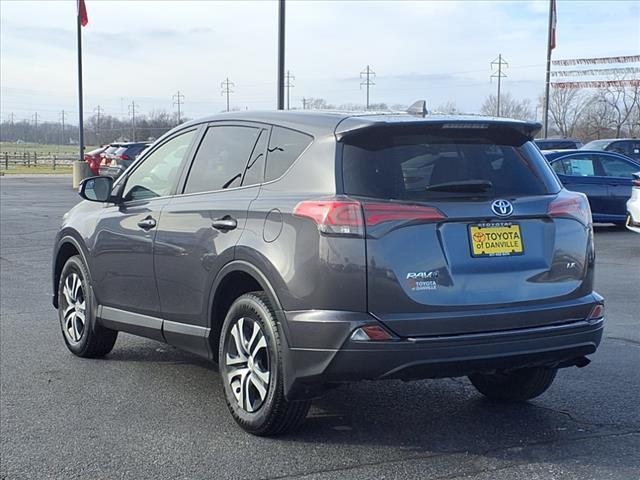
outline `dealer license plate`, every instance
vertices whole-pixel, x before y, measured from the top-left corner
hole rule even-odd
[[[524,251],[522,238],[519,224],[491,222],[491,223],[474,224],[469,226],[469,237],[471,248],[471,254],[475,257],[502,256],[521,255]]]

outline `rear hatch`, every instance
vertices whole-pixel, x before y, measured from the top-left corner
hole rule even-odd
[[[363,205],[366,233],[368,310],[399,336],[443,335],[537,326],[560,321],[557,315],[522,315],[518,313],[532,306],[541,309],[553,302],[562,302],[591,292],[590,260],[591,227],[588,206],[584,197],[563,191],[557,179],[527,134],[506,125],[467,122],[431,124],[374,126],[353,132],[343,138],[342,163],[344,192]]]

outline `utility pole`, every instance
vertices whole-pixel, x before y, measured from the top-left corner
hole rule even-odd
[[[360,74],[360,78],[364,80],[360,83],[360,87],[366,86],[366,109],[369,110],[370,98],[370,86],[375,85],[375,83],[370,79],[375,77],[376,73],[372,70],[368,64],[365,69]]]
[[[34,126],[35,124],[34,133],[34,140],[37,139],[38,121],[38,112],[35,112],[34,117]],[[36,143],[38,142],[33,142]]]
[[[60,114],[61,121],[61,125],[62,133],[61,131],[62,143],[63,145],[66,144],[65,139],[65,120],[66,114],[65,110],[62,110]]]
[[[129,106],[129,115],[131,116],[132,122],[132,141],[135,142],[136,140],[136,125],[135,121],[136,115],[136,108],[139,108],[139,104],[138,106],[133,100]]]
[[[10,133],[12,141],[13,140],[18,140],[13,136],[15,136],[15,132],[14,123],[15,116],[13,112],[12,111],[9,115],[9,122],[11,126]]]
[[[303,97],[302,99],[303,109],[304,110],[306,110],[307,104],[306,105],[307,99]]]
[[[491,75],[489,79],[498,78],[497,91],[497,112],[496,116],[500,118],[500,110],[501,88],[501,79],[508,76],[503,72],[503,67],[508,67],[508,63],[504,60],[501,54],[495,59],[495,60],[491,62],[491,66],[494,70]],[[496,65],[497,67],[497,71],[495,71]]]
[[[100,124],[100,120],[103,112],[104,112],[103,108],[99,105],[93,110],[95,111],[96,119],[96,138],[98,145],[101,145]]]
[[[235,92],[230,88],[235,86],[235,84],[228,79],[228,76],[225,81],[221,82],[221,89],[222,87],[221,96],[227,95],[226,96],[226,111],[229,112],[230,110],[230,94]]]
[[[291,75],[289,70],[287,70],[285,78],[286,80],[286,85],[285,83],[286,90],[287,106],[287,110],[291,109],[290,108],[290,89],[296,86],[291,82],[295,81],[295,76]]]
[[[278,54],[277,77],[277,110],[284,110],[284,98],[285,80],[284,76],[285,66],[285,0],[279,0],[278,5]]]
[[[183,100],[185,98],[183,94],[181,94],[179,90],[178,90],[177,94],[173,95],[173,101],[174,99],[173,105],[176,106],[177,104],[177,123],[180,124],[181,122],[181,105],[184,103]]]

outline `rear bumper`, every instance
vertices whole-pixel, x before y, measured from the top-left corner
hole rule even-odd
[[[376,322],[374,318],[362,313],[315,311],[303,318],[298,314],[284,314],[292,319],[287,328],[297,330],[293,336],[296,342],[300,342],[301,329],[307,330],[308,346],[302,347],[291,343],[286,350],[285,389],[289,398],[306,398],[318,395],[326,385],[366,379],[416,379],[465,376],[473,373],[536,366],[560,367],[573,365],[574,360],[595,352],[602,338],[604,319],[592,320],[573,320],[566,323],[537,327],[479,333],[408,338],[398,338],[391,341],[359,342],[350,340],[351,331],[360,326]],[[319,341],[329,344],[326,348],[320,348]],[[594,303],[601,297],[594,297]]]

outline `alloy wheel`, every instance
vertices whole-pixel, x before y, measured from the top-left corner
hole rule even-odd
[[[231,329],[227,341],[225,356],[225,372],[226,380],[239,406],[246,411],[251,413],[257,411],[265,402],[269,388],[271,376],[270,372],[269,355],[266,337],[259,322],[247,317],[243,317],[236,320]]]
[[[62,317],[63,329],[65,336],[70,343],[77,344],[82,338],[85,331],[86,323],[86,303],[84,286],[81,277],[75,272],[71,272],[66,278],[63,285],[62,294],[63,299],[62,304]]]

